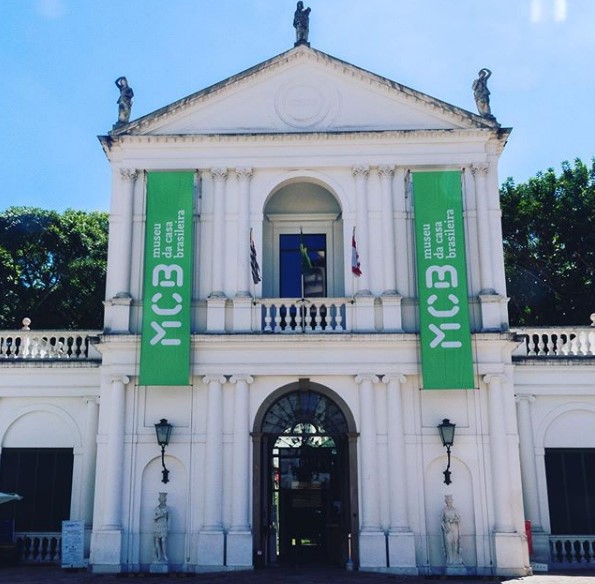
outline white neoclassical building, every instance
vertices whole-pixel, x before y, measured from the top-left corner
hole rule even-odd
[[[0,507],[2,518],[13,519],[24,562],[59,558],[60,522],[65,519],[85,521],[85,555],[93,572],[147,571],[155,567],[154,514],[160,492],[166,492],[169,517],[166,570],[189,572],[325,562],[349,568],[417,574],[526,575],[533,566],[591,565],[595,554],[595,501],[590,488],[595,451],[595,332],[592,328],[509,330],[498,191],[498,159],[511,132],[490,116],[473,114],[301,44],[267,61],[139,119],[118,126],[100,140],[113,172],[104,331],[97,331],[0,331],[0,490],[26,491],[23,501]],[[154,428],[161,419],[173,426],[163,457]],[[437,427],[445,420],[457,425],[448,456]],[[452,495],[456,519],[443,523],[444,499]],[[448,533],[456,539],[457,552],[447,559]]]

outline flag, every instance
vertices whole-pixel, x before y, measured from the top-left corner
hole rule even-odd
[[[261,280],[260,269],[257,258],[257,254],[256,250],[255,245],[252,238],[252,229],[250,232],[250,261],[252,277],[254,284],[258,284]]]
[[[359,255],[357,249],[356,241],[355,236],[355,228],[354,226],[352,237],[352,272],[356,277],[360,277],[362,274],[360,267]]]
[[[303,275],[307,275],[311,273],[313,267],[309,256],[307,247],[303,243],[299,243],[299,247],[301,258],[301,266]]]

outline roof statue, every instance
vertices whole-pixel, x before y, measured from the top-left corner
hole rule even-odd
[[[487,86],[487,82],[492,73],[488,68],[482,68],[478,73],[478,78],[473,82],[472,87],[478,111],[481,116],[491,119],[496,119],[491,113],[490,102],[490,92]]]
[[[309,29],[309,15],[311,11],[311,8],[304,9],[303,1],[298,1],[296,10],[294,14],[293,26],[296,30],[296,41],[293,46],[297,46],[303,44],[310,46],[308,41]]]
[[[122,126],[128,123],[130,118],[132,105],[132,100],[134,93],[132,89],[128,84],[126,77],[122,76],[115,80],[115,84],[120,89],[120,95],[117,101],[118,107],[118,120],[114,127],[117,128]]]

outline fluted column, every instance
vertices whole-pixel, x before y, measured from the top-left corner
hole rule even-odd
[[[112,245],[110,250],[109,261],[110,268],[109,272],[110,280],[107,292],[107,297],[130,297],[130,279],[132,243],[133,197],[136,180],[139,174],[137,170],[131,169],[120,169],[118,174],[119,180],[119,187],[114,187],[113,208],[110,223],[110,241]]]
[[[405,449],[402,402],[401,397],[401,386],[406,380],[404,375],[385,375],[382,380],[387,386],[387,410],[390,421],[388,427],[388,449],[389,455],[388,466],[389,488],[390,497],[389,502],[390,524],[390,531],[409,531],[409,524],[407,512],[406,471]]]
[[[86,528],[92,526],[93,520],[94,493],[97,445],[97,439],[99,408],[98,398],[94,396],[85,397],[86,409],[85,453],[84,461],[83,480],[84,489],[83,498],[83,516]]]
[[[105,494],[103,524],[103,529],[117,530],[121,528],[122,491],[123,487],[124,438],[125,434],[125,387],[130,381],[129,377],[122,375],[111,378],[109,402],[109,415],[107,433],[107,459],[105,473],[101,478],[105,488]]]
[[[378,173],[380,178],[382,213],[382,266],[384,295],[392,295],[396,293],[396,274],[395,251],[394,216],[392,193],[392,180],[394,172],[394,167],[390,166],[379,166]]]
[[[514,532],[511,510],[512,506],[510,499],[511,493],[508,464],[507,445],[505,426],[505,413],[502,382],[505,380],[504,376],[496,374],[484,375],[484,380],[488,387],[489,417],[489,434],[494,513],[494,533],[509,533]]]
[[[486,293],[490,294],[494,293],[492,278],[492,261],[490,225],[488,209],[488,201],[487,178],[489,167],[488,163],[487,164],[474,165],[471,170],[475,180],[476,206],[477,210],[478,232],[479,260],[481,289],[480,293]]]
[[[249,255],[250,253],[249,243],[250,237],[250,212],[249,208],[250,194],[250,182],[252,175],[252,168],[236,168],[236,176],[239,183],[238,218],[238,268],[237,289],[236,296],[241,297],[250,297],[251,272]]]
[[[232,520],[231,531],[249,531],[250,527],[249,510],[249,494],[250,490],[249,479],[250,444],[249,413],[249,385],[255,380],[249,375],[233,375],[230,381],[235,384],[234,418],[233,453],[234,485],[232,507]]]
[[[371,281],[369,254],[368,215],[367,188],[369,170],[369,166],[355,166],[352,171],[355,180],[356,202],[356,238],[362,273],[360,277],[356,279],[357,295],[370,295],[370,282]]]
[[[226,381],[225,376],[205,376],[202,382],[208,385],[207,406],[206,453],[206,462],[204,471],[205,485],[205,497],[204,530],[209,531],[220,531],[222,527],[222,516],[223,466],[223,439],[222,435],[223,423],[222,384]]]
[[[361,483],[362,494],[361,531],[380,531],[379,499],[377,478],[378,474],[377,438],[376,433],[376,418],[374,404],[374,391],[373,384],[379,381],[378,376],[371,374],[363,374],[355,377],[355,381],[359,384],[361,467],[362,472]]]
[[[395,237],[395,247],[397,251],[396,264],[396,290],[403,296],[409,296],[409,274],[408,270],[409,250],[407,231],[406,185],[406,170],[400,166],[395,169],[394,186]]]
[[[211,297],[225,297],[223,290],[224,286],[225,248],[225,190],[228,173],[226,168],[215,168],[211,170],[211,174],[214,181],[213,208],[212,242],[211,273]]]
[[[516,395],[518,426],[520,443],[519,443],[525,517],[531,521],[533,530],[542,530],[539,506],[538,485],[532,422],[531,413],[531,405],[535,400],[535,396],[531,395]]]

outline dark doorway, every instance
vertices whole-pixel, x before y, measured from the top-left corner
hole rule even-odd
[[[307,389],[287,393],[275,401],[268,409],[263,418],[261,447],[262,461],[261,494],[264,534],[262,545],[265,564],[282,564],[301,565],[315,563],[343,566],[350,558],[349,535],[352,529],[349,446],[348,429],[345,416],[334,402],[320,393]]]
[[[15,520],[15,531],[44,532],[60,532],[62,528],[61,521],[70,519],[73,461],[73,450],[69,448],[2,448],[0,460],[0,491],[17,493],[24,498],[19,502],[0,505],[0,519]]]

